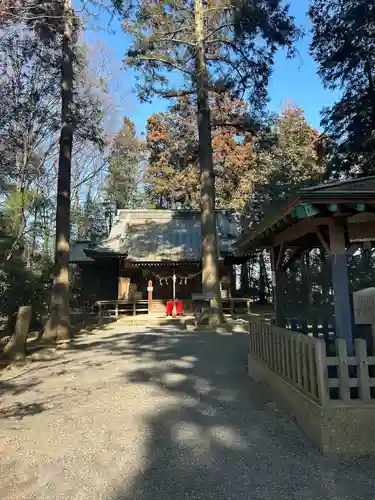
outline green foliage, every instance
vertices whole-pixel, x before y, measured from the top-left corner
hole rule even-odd
[[[269,124],[260,131],[255,139],[254,150],[256,175],[254,181],[254,188],[248,204],[247,211],[251,213],[252,222],[256,222],[261,216],[275,210],[275,206],[279,203],[284,203],[287,198],[291,196],[296,189],[321,182],[325,173],[325,166],[318,153],[318,132],[307,123],[304,117],[303,110],[290,104],[280,115],[271,118]]]
[[[4,204],[4,214],[6,218],[9,223],[13,223],[15,227],[19,226],[20,221],[18,219],[21,211],[30,212],[38,202],[39,195],[32,190],[28,190],[20,191],[13,188],[10,191]]]
[[[0,271],[0,313],[9,317],[16,313],[20,305],[29,305],[33,306],[34,313],[41,313],[46,306],[48,298],[48,294],[51,283],[51,279],[46,279],[46,273],[40,271],[36,272],[25,267],[21,260],[10,260]]]
[[[6,225],[6,219],[0,214],[0,310],[0,314],[10,317],[17,311],[20,305],[32,305],[35,314],[40,313],[46,305],[51,282],[51,275],[52,267],[51,262],[47,259],[41,258],[35,263],[33,267],[27,267],[23,255],[24,242],[18,238],[16,234],[10,231]]]
[[[313,36],[311,51],[319,66],[319,73],[326,87],[342,91],[342,97],[330,108],[323,110],[323,126],[331,144],[331,156],[329,167],[331,173],[338,176],[341,172],[370,174],[375,173],[375,91],[374,74],[375,60],[374,41],[375,19],[373,2],[365,0],[313,0],[309,11],[313,26]]]
[[[109,201],[113,203],[117,208],[127,208],[134,207],[141,200],[139,191],[141,176],[141,163],[142,143],[137,137],[134,123],[127,118],[125,118],[121,129],[114,140],[108,162],[108,177],[106,189]]]
[[[221,90],[226,89],[238,95],[250,95],[256,108],[265,104],[267,97],[267,87],[274,60],[275,53],[278,47],[286,47],[291,50],[294,41],[299,33],[288,13],[288,9],[282,7],[280,0],[241,0],[229,2],[219,1],[208,1],[204,9],[205,39],[205,55],[209,73],[209,84],[211,89]],[[177,0],[172,3],[168,0],[152,0],[147,2],[135,3],[129,8],[125,23],[125,30],[134,37],[134,42],[128,52],[126,63],[142,73],[140,83],[137,87],[142,98],[146,99],[155,94],[168,97],[180,92],[181,87],[188,91],[194,86],[196,78],[195,60],[197,41],[194,10],[195,6],[194,0]],[[169,76],[177,71],[182,77],[177,89],[173,86]]]

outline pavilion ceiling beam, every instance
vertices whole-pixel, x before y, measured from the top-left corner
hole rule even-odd
[[[297,222],[290,227],[287,228],[275,236],[274,241],[274,245],[279,245],[293,242],[306,235],[310,233],[316,233],[318,226],[328,226],[332,223],[332,219],[328,217],[320,217],[318,218],[311,218],[303,219]]]
[[[329,218],[332,217],[332,212],[328,209],[328,205],[326,203],[325,205],[319,204],[313,204],[314,207],[319,210],[319,214],[321,217],[325,217]]]
[[[375,213],[375,205],[371,203],[365,203],[345,201],[336,200],[336,201],[330,203],[328,202],[324,203],[320,202],[319,203],[315,202],[311,204],[315,209],[319,211],[320,216],[325,217],[340,217],[354,215],[365,212],[371,213]]]
[[[343,217],[353,215],[359,212],[358,208],[348,206],[348,204],[346,203],[335,202],[329,203],[328,202],[324,204],[316,204],[312,205],[318,209],[319,209],[320,216],[325,217],[330,217],[334,218],[339,217]]]

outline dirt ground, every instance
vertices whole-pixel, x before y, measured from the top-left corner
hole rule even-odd
[[[243,334],[187,333],[168,326],[157,328],[115,326],[78,337],[71,349],[64,351],[41,351],[35,359],[24,366],[5,371],[0,378],[0,499],[5,500],[177,500],[181,499],[222,500],[234,499],[269,500],[320,499],[324,500],[375,499],[374,459],[370,458],[344,463],[337,463],[321,457],[294,425],[246,374],[247,338]]]

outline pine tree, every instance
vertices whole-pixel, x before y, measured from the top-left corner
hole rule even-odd
[[[283,203],[289,197],[299,188],[322,181],[327,167],[319,155],[319,132],[307,123],[302,109],[292,104],[288,104],[280,115],[272,117],[267,128],[262,129],[256,138],[254,143],[256,172],[253,191],[248,206],[247,211],[251,212],[253,224],[266,213],[274,210],[274,204],[279,202]]]
[[[323,110],[323,125],[332,147],[329,164],[330,172],[335,175],[353,173],[371,174],[375,172],[375,69],[374,33],[375,29],[375,6],[373,2],[366,0],[313,0],[309,12],[313,25],[313,38],[310,51],[319,65],[319,73],[326,87],[330,89],[342,91],[342,97],[331,107]]]
[[[123,125],[113,142],[112,149],[108,161],[108,177],[106,189],[109,201],[113,203],[117,209],[135,207],[140,199],[139,192],[141,176],[142,142],[137,136],[134,123],[129,120],[129,118],[124,118]]]
[[[213,163],[211,110],[209,103],[209,91],[228,89],[238,93],[245,92],[252,96],[254,107],[263,106],[267,97],[267,87],[275,52],[278,46],[291,47],[296,31],[291,18],[278,0],[236,1],[232,2],[192,0],[150,0],[136,5],[126,20],[125,28],[134,38],[134,43],[128,53],[127,64],[142,72],[143,80],[138,86],[141,97],[146,98],[155,94],[170,97],[174,95],[188,94],[194,96],[197,112],[197,126],[198,134],[201,195],[202,259],[203,263],[202,276],[203,290],[213,295],[213,323],[220,323],[222,319],[220,292],[215,213],[215,181]],[[176,89],[169,78],[171,71],[180,73],[181,85]]]

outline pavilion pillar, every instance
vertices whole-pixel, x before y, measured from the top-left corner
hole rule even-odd
[[[235,296],[236,296],[236,283],[237,279],[236,268],[234,264],[231,264],[230,269],[230,296],[231,298]]]
[[[286,304],[285,299],[286,279],[286,275],[285,271],[280,267],[282,266],[277,266],[275,251],[272,251],[272,277],[274,297],[275,321],[276,326],[283,328],[285,327],[285,314]]]
[[[274,292],[275,308],[276,326],[283,328],[285,327],[285,312],[286,306],[285,299],[286,277],[286,272],[278,270],[274,272],[275,277]]]
[[[148,280],[147,292],[148,294],[148,314],[150,314],[152,310],[153,294],[153,284],[152,280]]]
[[[226,267],[227,272],[228,288],[228,298],[232,298],[232,290],[233,282],[232,284],[233,274],[233,268],[234,268],[233,264],[229,264],[227,268]]]
[[[332,268],[332,277],[334,296],[334,306],[336,329],[336,334],[337,338],[346,340],[347,348],[349,355],[353,354],[354,348],[352,330],[352,321],[349,288],[348,271],[346,250],[345,237],[345,221],[342,219],[337,219],[333,218],[329,227],[330,245]]]

